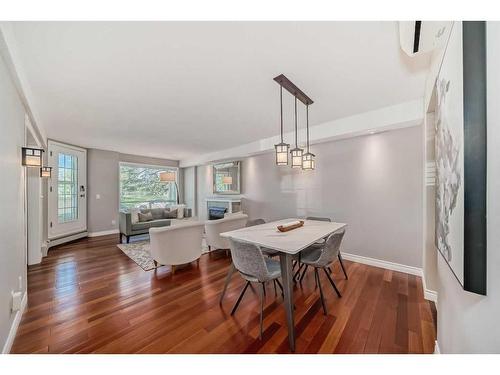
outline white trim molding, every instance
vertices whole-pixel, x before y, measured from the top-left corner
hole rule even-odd
[[[9,334],[3,348],[2,353],[6,354],[10,353],[20,322],[27,305],[27,292],[25,292],[22,299],[20,309],[16,313],[15,317],[13,321],[10,329]]]
[[[423,112],[423,98],[421,98],[390,106],[315,125],[310,127],[310,143],[314,144],[365,135],[375,132],[380,132],[422,125],[424,121]],[[204,165],[215,162],[237,159],[274,151],[274,145],[280,141],[280,135],[261,139],[250,143],[239,145],[235,147],[180,160],[180,168],[192,166]],[[304,140],[306,128],[300,128],[299,133],[299,138]],[[293,138],[293,132],[284,133],[285,140]]]
[[[342,256],[344,259],[359,263],[381,268],[390,270],[409,274],[421,277],[422,281],[423,290],[425,299],[433,302],[437,303],[437,292],[430,290],[426,288],[425,278],[423,272],[421,268],[405,265],[388,261],[357,255],[355,254],[342,252]]]
[[[440,349],[438,343],[437,339],[436,341],[435,339],[435,347],[433,355],[434,354],[441,354]]]
[[[109,235],[113,234],[117,234],[119,233],[119,229],[111,229],[113,230],[109,230],[94,232],[90,232],[88,233],[88,237],[95,237]]]
[[[355,262],[386,269],[418,276],[422,276],[422,269],[417,267],[409,266],[378,259],[342,252],[342,258]]]

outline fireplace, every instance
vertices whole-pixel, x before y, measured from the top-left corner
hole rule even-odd
[[[210,197],[206,199],[206,216],[208,220],[220,219],[224,217],[224,214],[232,214],[237,212],[241,212],[241,198],[225,197]]]
[[[215,220],[224,218],[224,214],[227,212],[227,208],[223,207],[219,207],[213,206],[208,208],[208,219],[211,220]]]

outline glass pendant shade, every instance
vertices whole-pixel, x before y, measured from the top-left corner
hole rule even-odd
[[[276,165],[280,166],[287,165],[288,165],[288,154],[290,145],[285,143],[280,143],[275,145],[276,157]]]
[[[315,161],[314,159],[315,155],[309,152],[308,152],[304,154],[302,158],[302,169],[305,170],[314,170],[315,168]]]
[[[42,149],[23,147],[22,150],[22,164],[23,166],[32,167],[41,167],[42,165],[42,153],[45,151]]]
[[[291,167],[294,168],[301,168],[302,166],[302,160],[303,150],[297,147],[290,151],[291,157]]]
[[[40,177],[50,178],[51,177],[51,173],[52,167],[41,167],[40,170]]]

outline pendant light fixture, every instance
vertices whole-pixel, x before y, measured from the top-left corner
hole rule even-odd
[[[286,143],[284,143],[283,138],[283,99],[282,95],[283,87],[280,83],[280,126],[281,142],[275,145],[276,159],[276,165],[281,166],[288,165],[288,153],[290,145]]]
[[[303,155],[302,160],[302,169],[305,170],[314,170],[315,168],[315,161],[314,159],[315,155],[311,153],[310,154],[309,133],[309,121],[308,110],[309,106],[307,103],[306,108],[306,135],[307,139],[306,146],[306,153]]]
[[[280,74],[273,79],[280,85],[281,122],[281,143],[275,145],[276,159],[276,165],[288,165],[288,152],[290,145],[283,142],[283,105],[282,92],[284,87],[290,94],[294,95],[295,103],[295,148],[290,150],[291,158],[291,168],[301,168],[305,170],[310,170],[314,169],[315,165],[314,159],[315,155],[309,152],[309,135],[308,112],[308,106],[314,103],[310,97],[306,94],[284,75]],[[297,107],[297,100],[299,100],[306,106],[307,112],[307,149],[305,155],[303,149],[299,148],[298,143],[298,130]]]
[[[302,166],[302,161],[303,149],[299,148],[298,145],[298,133],[297,112],[297,96],[295,96],[295,148],[290,151],[291,155],[291,167],[294,168],[301,168]]]

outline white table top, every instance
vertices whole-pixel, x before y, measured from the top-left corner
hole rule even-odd
[[[242,241],[253,243],[263,247],[291,254],[295,254],[307,247],[327,236],[348,226],[344,223],[329,222],[310,220],[306,220],[294,218],[290,218],[236,230],[219,234],[223,237],[232,238]],[[299,220],[304,220],[304,226],[287,232],[282,232],[278,231],[277,226],[283,224]]]

